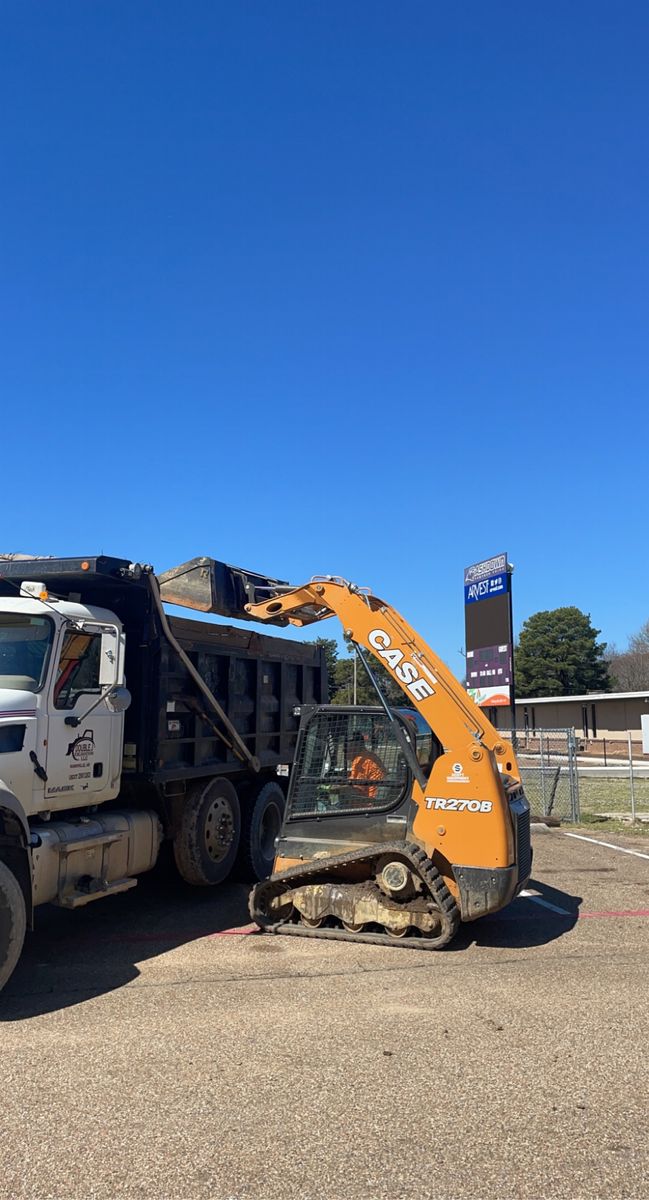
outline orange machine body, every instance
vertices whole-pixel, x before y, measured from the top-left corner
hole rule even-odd
[[[324,577],[264,602],[245,606],[249,616],[262,620],[283,617],[298,627],[336,615],[342,623],[346,637],[366,650],[391,673],[405,694],[406,703],[420,713],[443,747],[425,781],[413,780],[408,834],[438,866],[453,894],[458,896],[458,866],[490,872],[514,867],[517,859],[516,826],[511,805],[513,795],[526,805],[513,746],[501,736],[440,659],[397,611],[379,598],[340,579]],[[299,857],[292,853],[290,836],[280,839],[280,853],[275,863],[276,873],[304,861],[304,846]],[[484,912],[471,912],[467,901],[462,918],[469,919]],[[323,850],[313,838],[313,855],[323,857]],[[496,898],[490,910],[501,905]]]

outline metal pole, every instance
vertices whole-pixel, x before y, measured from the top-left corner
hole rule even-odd
[[[576,739],[574,727],[568,733],[568,737],[569,755],[571,766],[570,776],[571,780],[571,792],[572,818],[574,822],[578,824],[580,820],[579,789],[579,781],[576,748]]]
[[[513,569],[511,564],[506,560],[506,572],[508,576],[508,610],[509,632],[509,640],[511,655],[510,698],[511,702],[512,728],[512,743],[515,754],[518,749],[516,710],[515,670],[514,657],[513,607],[512,594],[512,579]]]
[[[356,706],[357,704],[357,654],[356,649],[354,649],[353,668],[353,705]]]
[[[540,751],[541,775],[542,799],[543,815],[547,816],[546,806],[545,783],[544,756],[543,749],[543,733],[539,731]]]
[[[629,772],[631,800],[631,818],[633,823],[635,823],[636,817],[634,782],[633,765],[632,748],[632,738],[631,731],[628,729]]]

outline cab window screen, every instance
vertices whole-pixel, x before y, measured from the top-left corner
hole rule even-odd
[[[408,770],[392,724],[385,714],[319,712],[311,719],[303,736],[293,770],[290,809],[291,819],[314,815],[334,815],[346,812],[389,809],[401,800],[408,780]]]

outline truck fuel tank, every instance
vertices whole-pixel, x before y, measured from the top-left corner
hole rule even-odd
[[[161,823],[153,811],[112,812],[74,821],[55,821],[32,827],[33,896],[35,905],[50,902],[66,907],[78,907],[98,898],[136,886],[135,876],[151,868],[157,860],[162,834]]]

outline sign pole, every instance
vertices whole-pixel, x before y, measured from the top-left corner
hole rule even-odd
[[[515,754],[518,750],[516,724],[516,703],[515,670],[514,630],[513,619],[512,580],[513,568],[511,564],[507,561],[507,572],[509,576],[509,594],[508,598],[509,606],[509,625],[511,641],[511,681],[510,685],[511,711],[512,718],[511,722],[512,738],[512,743]]]

